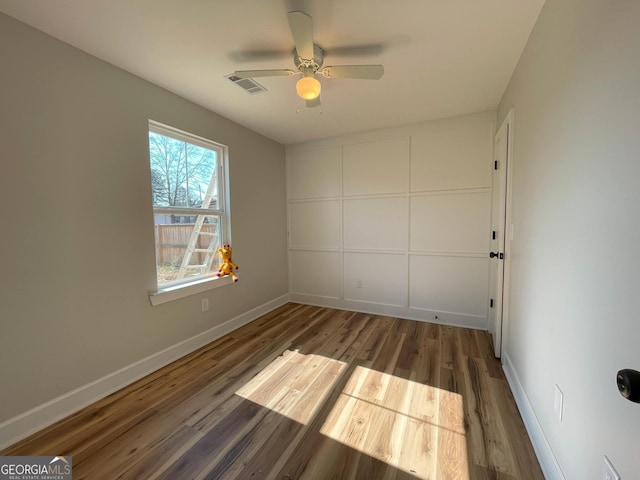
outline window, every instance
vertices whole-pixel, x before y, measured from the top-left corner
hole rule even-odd
[[[149,152],[155,235],[157,283],[159,292],[171,290],[207,280],[217,278],[217,250],[223,243],[230,243],[230,225],[228,213],[226,170],[227,148],[211,141],[150,121],[149,126]]]

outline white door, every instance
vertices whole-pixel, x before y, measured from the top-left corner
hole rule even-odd
[[[510,140],[511,116],[510,112],[495,137],[494,144],[494,160],[492,182],[492,202],[490,255],[490,280],[489,321],[490,331],[493,335],[495,356],[499,358],[502,352],[505,310],[506,301],[505,296],[505,267],[507,260],[505,255],[507,223],[507,185],[510,151],[509,138]]]

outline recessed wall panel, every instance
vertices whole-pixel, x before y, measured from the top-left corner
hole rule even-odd
[[[415,251],[448,252],[486,253],[489,247],[490,221],[490,191],[479,193],[441,194],[418,196],[411,197],[410,250]]]
[[[296,293],[326,297],[338,298],[340,295],[340,255],[336,252],[325,252],[291,251],[291,289],[292,293]]]
[[[492,137],[491,125],[484,118],[480,117],[454,123],[448,122],[441,125],[435,125],[423,134],[411,136],[411,192],[486,187],[491,185]]]
[[[385,140],[343,146],[343,191],[345,195],[360,195],[398,193],[406,192],[408,185],[409,153],[409,141],[408,137]]]
[[[344,248],[356,249],[406,250],[408,233],[408,214],[407,199],[403,197],[387,198],[357,199],[344,200],[344,224],[343,228],[344,234]]]
[[[411,255],[410,260],[410,307],[415,308],[486,317],[487,312],[488,292],[488,258],[432,256]]]
[[[312,150],[300,151],[290,155],[287,161],[287,173],[288,195],[289,199],[323,198],[340,196],[340,147],[331,147]]]
[[[295,248],[340,248],[340,201],[308,201],[289,203],[289,217],[290,247]]]
[[[346,300],[353,300],[388,305],[405,306],[407,297],[407,260],[406,255],[399,254],[357,253],[344,253],[344,295]]]

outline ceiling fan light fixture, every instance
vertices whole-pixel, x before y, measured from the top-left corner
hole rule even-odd
[[[321,89],[321,85],[319,81],[312,76],[305,76],[300,79],[296,84],[296,89],[297,93],[302,99],[307,100],[313,100],[317,98],[320,94]]]
[[[384,73],[384,67],[380,65],[349,65],[327,66],[323,68],[324,60],[324,50],[313,41],[313,21],[309,15],[300,11],[289,11],[288,15],[289,25],[294,42],[293,60],[296,70],[290,69],[275,69],[243,70],[235,71],[233,75],[241,79],[277,76],[302,75],[296,84],[296,90],[299,97],[305,101],[307,107],[314,108],[320,105],[320,98],[321,84],[314,76],[321,75],[326,78],[344,78],[374,80],[380,79]]]

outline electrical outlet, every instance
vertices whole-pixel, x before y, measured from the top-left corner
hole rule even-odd
[[[603,480],[621,480],[620,475],[616,471],[611,462],[605,454],[604,461],[603,476]]]
[[[562,421],[563,413],[563,398],[564,394],[563,393],[557,384],[555,385],[554,406],[554,410],[559,420]]]
[[[202,312],[204,312],[208,311],[209,307],[209,302],[208,298],[204,298],[206,299],[202,299]]]

